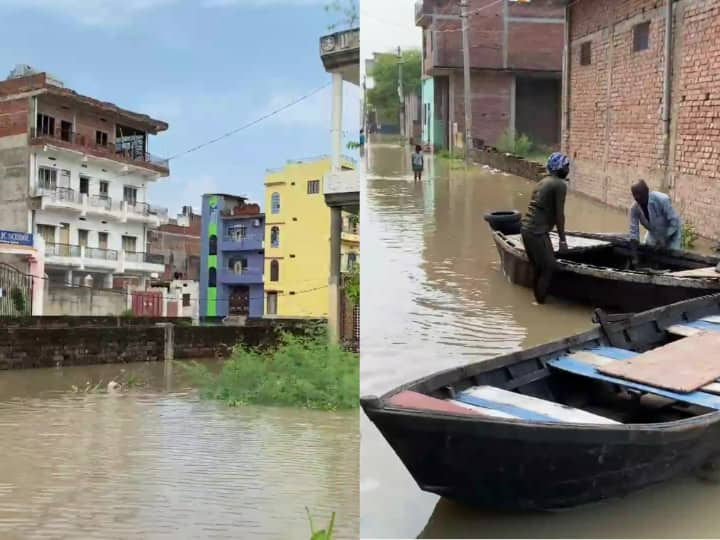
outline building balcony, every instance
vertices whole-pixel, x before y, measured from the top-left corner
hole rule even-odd
[[[164,259],[163,255],[150,254],[145,252],[121,251],[103,248],[68,244],[45,242],[45,264],[52,266],[58,266],[83,270],[88,269],[118,273],[124,273],[128,271],[144,273],[161,273],[165,270]]]
[[[169,175],[169,163],[167,159],[163,159],[146,152],[130,148],[121,148],[112,141],[102,144],[97,142],[87,135],[64,129],[49,130],[32,128],[30,135],[30,145],[49,145],[79,152],[96,157],[116,161],[121,163],[133,165],[152,170],[163,176]]]
[[[343,80],[359,86],[360,41],[360,32],[359,28],[354,28],[327,35],[320,38],[320,54],[325,70],[329,72],[339,72],[343,74]]]
[[[347,171],[332,172],[325,175],[324,180],[324,195],[327,206],[338,207],[355,214],[359,214],[359,193],[360,187],[359,172],[356,170],[345,170]]]
[[[263,274],[261,270],[255,269],[249,269],[239,273],[229,269],[225,269],[220,272],[219,281],[226,284],[233,285],[248,285],[263,283]]]
[[[359,227],[343,227],[341,234],[341,238],[343,242],[358,244],[360,243]]]
[[[109,197],[101,195],[90,195],[67,188],[44,188],[40,187],[35,190],[35,197],[39,200],[36,204],[36,209],[60,209],[75,212],[84,217],[89,214],[124,223],[128,221],[141,222],[155,227],[168,222],[168,209],[151,206],[143,202],[121,201],[114,201]]]
[[[259,251],[264,250],[264,240],[261,238],[239,238],[228,236],[222,238],[220,249],[227,252],[232,251]]]
[[[416,26],[420,26],[424,27],[428,25],[431,21],[432,16],[432,12],[426,8],[424,0],[418,0],[415,4],[415,22]]]

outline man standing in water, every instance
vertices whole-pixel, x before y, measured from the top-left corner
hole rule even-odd
[[[567,179],[570,163],[569,158],[560,152],[555,152],[549,158],[547,164],[548,175],[543,178],[537,185],[534,190],[526,213],[522,220],[521,233],[526,252],[533,271],[533,287],[535,298],[538,304],[544,304],[556,263],[553,247],[549,235],[553,228],[557,228],[558,235],[560,240],[560,250],[567,250],[565,231],[565,218],[564,209],[567,190]]]
[[[669,196],[661,192],[651,191],[645,181],[641,179],[631,186],[631,190],[635,203],[630,210],[630,238],[633,256],[633,264],[638,265],[639,226],[641,223],[647,231],[646,244],[668,249],[681,249],[681,221],[673,207]]]

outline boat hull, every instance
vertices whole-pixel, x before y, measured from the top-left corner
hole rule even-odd
[[[553,275],[549,291],[551,295],[594,307],[623,312],[638,312],[714,293],[720,291],[720,280],[694,280],[648,275],[637,272],[595,268],[558,261],[557,271]],[[533,281],[533,269],[524,253],[509,246],[502,235],[493,232],[494,239],[504,274],[513,284],[531,288]]]
[[[403,462],[421,489],[468,504],[488,508],[522,510],[559,509],[618,497],[696,469],[715,457],[714,453],[720,443],[720,430],[716,421],[708,421],[708,415],[672,429],[621,426],[618,430],[575,427],[468,421],[464,419],[376,409],[366,403],[364,409]]]

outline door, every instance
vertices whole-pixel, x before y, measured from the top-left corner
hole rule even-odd
[[[90,179],[87,177],[81,176],[80,179],[80,193],[82,194],[89,195],[89,183]]]
[[[67,223],[60,223],[59,240],[59,244],[58,248],[60,252],[58,255],[63,256],[70,256],[70,225]]]
[[[98,240],[99,248],[104,249],[108,249],[108,233],[103,232],[99,232],[98,235]]]
[[[72,137],[72,123],[67,121],[61,121],[61,140],[66,141],[71,141]]]
[[[246,316],[249,314],[249,288],[246,286],[237,286],[231,288],[230,292],[229,309],[229,315]]]

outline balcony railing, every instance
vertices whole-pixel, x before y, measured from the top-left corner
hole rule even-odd
[[[349,234],[358,235],[360,234],[360,228],[358,224],[347,224],[347,223],[343,225],[342,232]]]
[[[129,250],[125,250],[125,262],[135,262],[140,263],[144,262],[145,256],[145,252],[140,252]]]
[[[155,264],[161,264],[161,265],[165,264],[165,260],[164,255],[160,254],[145,253],[145,259],[144,257],[145,262]]]
[[[134,201],[125,201],[127,205],[128,210],[132,212],[140,215],[147,216],[150,214],[150,207],[148,203]]]
[[[46,242],[45,247],[45,256],[68,257],[80,257],[81,249],[79,245],[75,245],[59,243],[52,243]]]
[[[86,247],[84,249],[84,256],[87,258],[114,261],[118,261],[118,254],[117,250],[108,249],[104,248]]]
[[[36,190],[36,195],[46,197],[54,201],[60,202],[79,203],[81,202],[81,196],[74,190],[69,188],[47,187],[38,187]]]
[[[79,133],[61,128],[52,130],[39,128],[31,128],[31,138],[36,139],[44,138],[67,143],[71,145],[96,151],[106,154],[110,157],[122,158],[126,160],[147,163],[167,169],[169,165],[168,159],[163,159],[146,152],[138,150],[134,148],[122,147],[113,141],[109,141],[105,143],[100,143],[90,135]]]
[[[158,207],[154,206],[149,206],[149,213],[150,215],[154,215],[158,217],[162,220],[167,220],[168,216],[168,212],[169,212],[167,208]]]
[[[107,210],[108,211],[112,210],[112,200],[110,197],[103,195],[93,195],[89,197],[89,204],[94,207]]]

